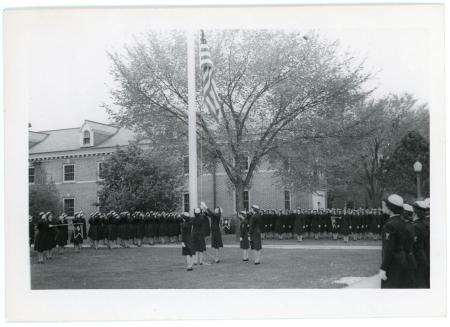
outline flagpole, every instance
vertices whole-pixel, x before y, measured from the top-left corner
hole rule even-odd
[[[194,214],[194,210],[198,205],[197,180],[197,151],[196,128],[196,110],[195,65],[195,45],[194,30],[187,30],[187,61],[188,83],[188,134],[189,156],[189,194],[190,214]]]

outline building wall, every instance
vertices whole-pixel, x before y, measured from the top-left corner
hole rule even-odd
[[[96,211],[97,193],[100,187],[97,177],[97,163],[107,159],[110,155],[102,155],[96,156],[91,155],[79,157],[62,159],[46,160],[40,162],[41,170],[45,172],[47,182],[53,181],[62,198],[74,198],[75,206],[75,212],[81,210],[87,214]],[[285,210],[285,189],[267,162],[263,162],[254,174],[251,184],[248,189],[249,193],[249,205],[258,204],[262,209]],[[218,166],[216,177],[216,205],[223,208],[225,216],[232,216],[236,210],[234,189],[222,167]],[[305,192],[295,192],[290,190],[291,209],[301,208],[312,209],[317,207],[317,203],[321,201],[322,207],[326,207],[326,194],[313,194]],[[213,196],[213,174],[206,173],[198,177],[198,199],[205,202],[211,209],[214,205]],[[63,164],[75,164],[75,182],[63,182]],[[186,175],[186,181],[183,193],[188,192],[188,175]],[[179,206],[181,211],[183,207],[182,201]]]

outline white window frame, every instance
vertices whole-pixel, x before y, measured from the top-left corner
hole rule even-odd
[[[245,199],[244,195],[246,191],[248,194],[248,206],[247,210],[244,206],[244,209],[248,211],[248,209],[249,211],[251,207],[251,203],[250,190],[248,189],[244,189],[243,194],[243,199],[245,202]]]
[[[183,192],[182,199],[182,206],[184,212],[185,210],[185,205],[186,207],[185,198],[186,194],[189,198],[189,204],[190,206],[190,201],[189,192]],[[189,213],[190,213],[190,210],[186,211]]]
[[[249,167],[249,161],[250,155],[249,157],[249,152],[243,152],[243,156],[247,157],[246,158],[246,168],[243,169],[244,171],[248,171]],[[240,166],[241,162],[239,159],[239,164]]]
[[[291,191],[289,190],[284,190],[283,194],[283,198],[284,208],[285,211],[288,210],[290,211],[292,207],[292,198]],[[286,200],[286,192],[288,192],[289,196],[289,201]],[[289,208],[286,208],[286,203],[289,202]]]
[[[187,176],[189,175],[189,155],[184,155],[183,158],[183,175]],[[188,157],[187,161],[188,159],[188,163],[187,168],[188,168],[188,172],[185,171],[185,163],[186,157],[187,159]]]
[[[99,161],[97,162],[96,163],[96,179],[99,181],[103,180],[103,178],[100,178],[100,165],[103,165],[104,163],[104,161]]]
[[[66,163],[68,164],[63,164],[63,175],[62,177],[63,183],[74,183],[76,182],[75,169],[75,164],[71,163]],[[66,174],[65,172],[66,166],[73,166],[73,171],[74,179],[72,180],[66,180],[65,178]]]
[[[36,170],[34,166],[30,166],[32,167],[28,167],[29,171],[29,175],[28,178],[29,184],[35,184],[36,176]],[[33,169],[33,182],[30,182],[30,169]]]
[[[83,146],[85,146],[91,145],[91,133],[92,135],[91,131],[87,130],[84,130],[83,133],[82,137],[83,141],[82,140]],[[89,136],[88,138],[89,142],[87,144],[85,141],[86,137],[85,136],[87,132]]]
[[[66,213],[66,208],[65,201],[68,200],[73,200],[73,210],[74,214],[76,212],[75,207],[75,197],[64,197],[63,200],[63,212]],[[75,215],[71,216],[67,215],[70,217],[72,217]]]

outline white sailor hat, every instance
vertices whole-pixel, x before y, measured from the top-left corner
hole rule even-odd
[[[195,214],[199,214],[201,212],[200,208],[195,208],[194,211]]]
[[[430,199],[428,198],[427,197],[424,201],[427,206],[427,208],[430,208]]]
[[[389,195],[386,201],[391,205],[396,206],[400,208],[404,208],[403,207],[404,202],[402,197],[396,194],[392,194],[390,195]]]
[[[260,209],[258,205],[252,205],[251,208],[259,210]]]
[[[190,217],[189,213],[187,212],[183,212],[182,215],[183,217],[188,218]]]
[[[412,213],[413,211],[413,207],[410,205],[405,203],[404,205],[403,203],[403,209],[408,212]]]
[[[244,210],[243,210],[239,212],[241,213],[239,214],[245,215],[248,213]]]
[[[427,210],[429,208],[426,202],[424,201],[417,201],[413,203],[413,207],[421,210]]]
[[[215,213],[222,213],[223,212],[222,208],[218,207],[219,208],[215,208]]]

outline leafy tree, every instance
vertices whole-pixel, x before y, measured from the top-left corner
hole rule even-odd
[[[344,112],[366,97],[362,87],[370,76],[363,72],[363,66],[348,54],[341,51],[337,42],[329,42],[312,32],[307,35],[297,32],[257,30],[227,30],[207,33],[213,61],[220,100],[220,109],[224,118],[220,125],[215,124],[213,119],[207,114],[198,115],[198,135],[209,148],[212,158],[216,158],[224,168],[230,181],[236,190],[236,209],[243,209],[243,191],[250,183],[254,172],[263,158],[280,147],[298,121],[318,121],[319,117],[332,116],[335,111]],[[113,106],[107,106],[108,113],[121,125],[132,127],[150,137],[157,126],[167,126],[180,132],[186,131],[187,121],[187,102],[186,41],[185,34],[176,31],[169,33],[150,32],[133,45],[126,46],[124,51],[109,54],[113,64],[112,70],[117,86],[112,90]],[[308,127],[302,131],[304,139],[314,138],[317,131]],[[197,74],[197,102],[201,109],[201,78]],[[249,155],[250,160],[248,169],[244,169],[240,163],[245,154]]]
[[[327,189],[330,196],[329,200],[330,204],[335,193],[347,192],[348,196],[360,203],[369,206],[378,206],[386,190],[386,184],[382,179],[381,161],[392,154],[402,138],[411,130],[419,131],[428,136],[429,124],[429,117],[426,105],[418,104],[411,94],[390,95],[378,100],[366,101],[344,115],[337,116],[332,119],[322,119],[320,124],[315,123],[311,125],[318,127],[316,138],[304,140],[301,128],[294,132],[290,143],[278,158],[289,158],[289,169],[284,169],[279,159],[277,165],[279,173],[286,182],[290,182],[293,188],[313,191],[319,189]]]
[[[105,210],[114,210],[118,212],[126,210],[162,210],[169,211],[177,209],[179,201],[179,187],[181,184],[181,168],[178,160],[174,160],[169,154],[165,155],[158,153],[156,154],[149,149],[145,150],[140,146],[136,144],[132,144],[124,150],[119,148],[105,163],[101,173],[102,182],[102,187],[99,192],[100,206]]]
[[[36,184],[30,185],[29,190],[29,213],[35,221],[37,219],[40,212],[51,212],[55,214],[59,214],[62,210],[62,204],[60,199],[60,195],[53,182],[46,184]]]
[[[429,196],[429,165],[430,161],[429,150],[429,143],[422,135],[415,131],[409,131],[402,139],[400,143],[396,148],[391,156],[384,158],[381,163],[381,178],[384,186],[389,193],[397,193],[402,195],[409,200],[415,200],[417,195],[416,192],[416,174],[413,169],[413,164],[417,161],[422,162],[421,185],[422,194],[426,197]]]

